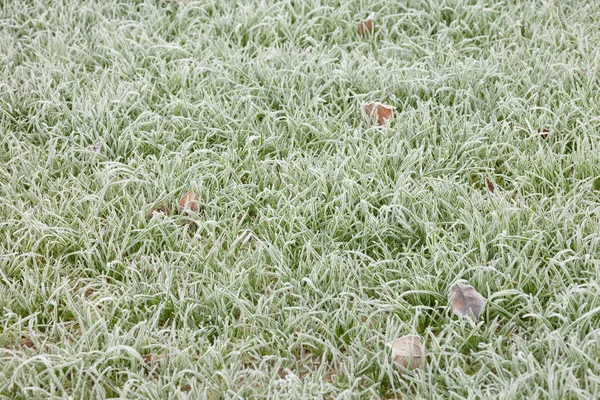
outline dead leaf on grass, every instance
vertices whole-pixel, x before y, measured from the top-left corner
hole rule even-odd
[[[477,324],[484,307],[485,301],[484,297],[471,286],[467,284],[460,283],[456,283],[451,286],[448,297],[449,302],[453,313],[461,317],[465,316],[473,319]]]
[[[538,131],[538,135],[543,139],[547,139],[550,133],[550,130],[545,128],[543,129]]]
[[[361,36],[365,36],[368,33],[373,32],[374,22],[374,17],[370,17],[358,23],[357,27],[357,31]]]
[[[200,212],[199,197],[193,190],[190,190],[179,200],[178,205],[181,212],[191,211],[197,214]]]
[[[392,359],[396,366],[402,371],[403,368],[413,369],[423,367],[426,363],[426,358],[429,353],[423,344],[422,346],[419,336],[413,335],[408,335],[397,339],[391,344],[392,350]]]
[[[489,192],[494,193],[495,191],[495,185],[490,179],[486,177],[485,180],[487,188]]]
[[[143,359],[143,360],[146,365],[158,365],[163,362],[167,359],[167,355],[160,353],[161,354],[156,354],[150,353],[141,358]]]
[[[36,347],[32,340],[31,339],[26,337],[22,337],[21,342],[21,347],[26,348],[31,348],[35,349]]]
[[[184,392],[188,392],[191,391],[191,385],[187,384],[186,384],[182,386],[181,385],[180,390]]]
[[[387,122],[393,120],[393,113],[394,107],[390,106],[377,102],[373,102],[366,104],[362,105],[362,110],[368,117],[367,121],[371,123],[375,122],[379,126],[383,126]]]

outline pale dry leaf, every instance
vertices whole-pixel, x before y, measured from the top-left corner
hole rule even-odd
[[[377,126],[383,126],[387,122],[393,119],[393,113],[394,107],[390,106],[377,102],[371,102],[373,103],[363,104],[362,109],[367,116],[370,123],[376,122]]]
[[[374,23],[374,17],[370,17],[358,23],[357,27],[357,31],[361,36],[365,36],[366,34],[371,32],[373,31]]]
[[[192,190],[190,190],[180,199],[178,203],[180,211],[184,212],[188,210],[192,211],[195,213],[199,213],[200,211],[199,198],[197,194]]]
[[[484,307],[485,301],[484,297],[471,286],[467,284],[464,284],[459,282],[451,286],[448,297],[449,302],[453,313],[459,316],[465,316],[470,317],[477,323]]]
[[[397,339],[391,344],[392,350],[392,359],[396,366],[406,368],[412,369],[421,367],[425,365],[427,355],[429,354],[424,345],[422,345],[419,336],[413,335],[408,335]]]
[[[102,144],[103,143],[96,143],[96,144],[88,146],[86,149],[90,151],[98,154],[103,155]]]

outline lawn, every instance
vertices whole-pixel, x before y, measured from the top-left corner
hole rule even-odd
[[[591,399],[600,397],[600,1],[374,0],[206,0],[174,2],[163,0],[3,0],[0,4],[0,397],[21,399],[98,398],[464,399]],[[449,309],[449,287],[458,282],[471,284],[486,300],[478,323]],[[420,368],[405,370],[395,365],[389,343],[406,335],[417,335],[429,353]],[[361,108],[372,101],[394,107],[394,116],[379,126]],[[191,210],[177,204],[190,189],[198,196]],[[370,16],[373,29],[356,29]]]

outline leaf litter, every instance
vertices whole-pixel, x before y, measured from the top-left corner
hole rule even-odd
[[[394,118],[394,107],[377,102],[373,102],[362,105],[362,111],[366,114],[368,123],[375,123],[379,126],[383,126]]]
[[[483,310],[485,303],[485,298],[470,285],[458,282],[451,286],[448,296],[448,300],[450,304],[450,307],[453,313],[461,317],[468,317],[473,319],[475,323],[479,323],[479,318]]]
[[[185,213],[191,211],[197,214],[200,212],[199,197],[193,190],[189,190],[179,201],[178,204],[180,212]]]
[[[364,37],[367,34],[373,32],[374,24],[374,18],[371,16],[364,20],[360,22],[359,22],[357,26],[357,30],[358,34]]]
[[[394,363],[400,370],[405,369],[413,369],[423,367],[426,363],[426,358],[429,354],[424,345],[421,344],[420,337],[415,335],[406,335],[395,340],[391,343],[392,351],[392,359]]]

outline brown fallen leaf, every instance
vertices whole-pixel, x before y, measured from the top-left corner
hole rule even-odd
[[[192,211],[197,214],[200,212],[199,199],[198,195],[192,190],[190,190],[179,200],[178,205],[181,212],[184,212],[188,210]]]
[[[35,350],[35,345],[31,339],[26,337],[22,337],[21,342],[21,347],[26,348],[34,348]]]
[[[144,363],[150,366],[158,365],[163,362],[168,358],[165,354],[155,354],[151,353],[142,357]]]
[[[376,122],[378,126],[383,126],[388,121],[393,120],[393,107],[377,102],[371,102],[373,103],[364,104],[362,107],[363,112],[368,116],[368,122],[372,123]]]
[[[545,128],[543,129],[538,131],[539,136],[543,139],[547,139],[549,135],[550,131],[550,130]]]
[[[485,301],[484,297],[471,286],[467,284],[460,283],[456,283],[451,286],[448,297],[449,302],[453,313],[462,317],[464,316],[472,318],[478,324],[480,315],[483,310]]]
[[[485,180],[487,188],[489,192],[494,193],[495,191],[495,186],[493,182],[488,178],[486,176]]]
[[[187,384],[186,384],[182,386],[181,385],[180,390],[184,392],[188,392],[191,391],[191,385]]]
[[[94,291],[92,288],[87,288],[84,293],[84,296],[86,299],[93,295]]]
[[[392,359],[396,366],[400,368],[407,368],[412,369],[421,367],[425,365],[427,355],[429,354],[425,347],[421,344],[419,336],[414,335],[408,335],[397,339],[391,344],[392,350]]]
[[[365,36],[368,33],[373,32],[374,22],[374,17],[370,17],[358,23],[357,27],[357,31],[361,36]]]

